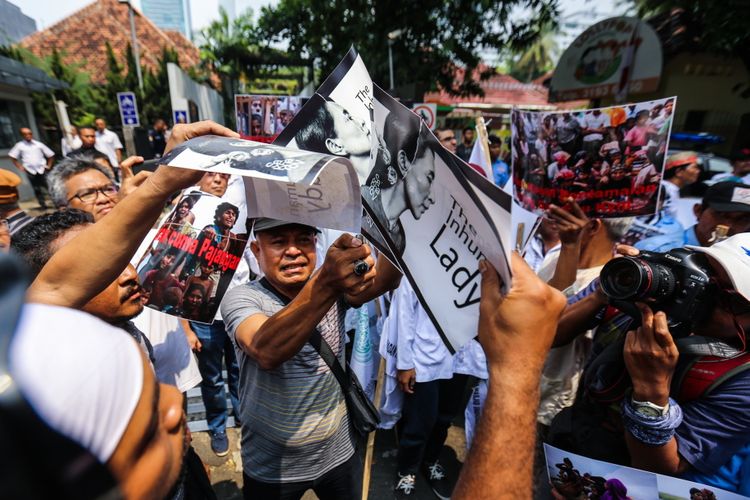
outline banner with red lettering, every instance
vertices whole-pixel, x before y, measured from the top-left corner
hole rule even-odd
[[[586,110],[553,112],[540,112],[513,110],[511,114],[513,182],[515,199],[526,209],[540,214],[551,204],[564,205],[569,198],[575,199],[589,217],[624,217],[656,213],[660,183],[664,169],[676,98],[672,97],[653,101]]]
[[[245,220],[240,220],[238,207],[213,195],[195,190],[183,194],[174,209],[161,223],[157,233],[137,267],[138,274],[147,301],[146,306],[165,313],[204,323],[212,323],[222,298],[240,261],[248,239],[248,231]]]

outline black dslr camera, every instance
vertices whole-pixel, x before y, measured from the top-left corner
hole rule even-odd
[[[664,253],[641,251],[638,256],[613,259],[604,266],[600,274],[600,281],[603,292],[609,297],[611,304],[631,316],[639,323],[640,313],[633,303],[638,302],[646,303],[655,311],[664,311],[667,315],[671,334],[676,337],[686,336],[691,333],[693,323],[705,316],[710,309],[709,296],[711,269],[704,254],[684,248],[677,248]]]

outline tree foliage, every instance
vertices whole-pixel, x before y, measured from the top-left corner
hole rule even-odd
[[[202,69],[204,76],[214,70],[221,80],[226,123],[232,123],[234,112],[233,95],[239,92],[239,84],[241,77],[252,79],[273,74],[281,67],[293,66],[303,64],[298,58],[291,57],[284,51],[270,47],[255,22],[252,10],[248,9],[231,21],[224,9],[220,9],[220,17],[202,31],[198,42],[201,53]]]
[[[543,75],[554,68],[559,56],[559,48],[555,37],[556,31],[551,26],[546,28],[534,42],[524,50],[519,53],[509,55],[507,63],[507,68],[510,75],[522,82],[529,82]]]
[[[739,0],[730,0],[726,2],[711,0],[635,0],[639,16],[645,18],[662,17],[664,26],[657,26],[658,30],[674,28],[669,35],[670,41],[674,41],[684,48],[739,56],[750,69],[750,31],[747,27],[747,20],[750,16],[750,2]],[[673,24],[680,24],[681,26],[669,26]]]
[[[442,88],[455,95],[465,96],[483,94],[476,77],[487,78],[493,71],[477,72],[483,50],[498,50],[510,48],[518,51],[531,45],[538,37],[542,27],[555,22],[557,15],[557,0],[423,0],[417,4],[398,0],[280,0],[276,5],[263,8],[258,25],[267,42],[287,43],[289,52],[315,61],[322,76],[328,75],[351,45],[355,46],[366,62],[373,80],[384,88],[389,88],[388,34],[401,29],[401,35],[392,44],[396,86],[414,97],[429,89]],[[462,81],[454,82],[458,68],[465,68]]]

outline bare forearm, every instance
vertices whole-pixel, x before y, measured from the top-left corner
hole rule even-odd
[[[631,466],[639,469],[657,473],[673,475],[684,472],[689,468],[689,464],[680,457],[676,438],[674,436],[667,444],[660,446],[653,446],[642,443],[633,437],[630,433],[626,431],[625,436],[626,443],[631,459]]]
[[[531,497],[532,484],[533,457],[535,442],[536,411],[539,400],[539,374],[541,367],[516,366],[513,370],[505,370],[490,378],[488,394],[471,450],[462,471],[452,498],[457,499],[515,499]]]
[[[566,244],[562,245],[553,277],[549,280],[548,284],[554,288],[561,291],[566,289],[575,282],[580,252],[580,242],[573,244]]]
[[[140,244],[159,215],[165,201],[171,193],[166,192],[150,180],[114,207],[105,221],[90,226],[52,256],[30,287],[28,297],[30,301],[76,308],[81,307],[113,281],[127,265]]]
[[[20,171],[23,171],[23,168],[21,163],[17,160],[12,158],[12,162],[15,167]]]
[[[249,343],[242,346],[245,351],[258,362],[261,368],[268,370],[273,369],[296,355],[308,340],[317,325],[333,305],[337,297],[335,293],[320,284],[318,275],[314,275],[301,291],[286,307],[264,322],[254,335]]]
[[[557,331],[553,342],[552,347],[557,347],[569,344],[578,336],[584,333],[587,329],[592,319],[603,306],[607,305],[605,301],[595,293],[573,304],[566,307],[558,323]]]

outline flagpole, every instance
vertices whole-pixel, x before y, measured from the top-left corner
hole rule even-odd
[[[475,121],[476,125],[477,135],[478,136],[477,140],[481,141],[480,144],[483,152],[485,163],[491,171],[487,173],[490,177],[488,178],[492,179],[492,163],[489,152],[488,132],[486,126],[483,116],[478,116]]]

